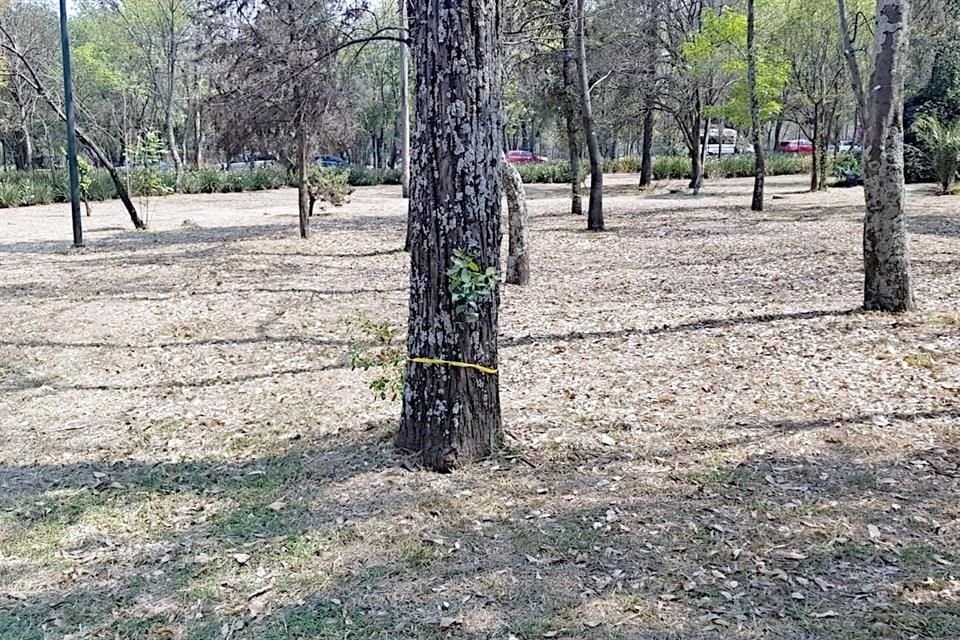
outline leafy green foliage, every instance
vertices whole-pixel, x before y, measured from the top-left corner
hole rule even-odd
[[[378,399],[396,401],[402,395],[404,383],[404,372],[406,361],[406,352],[397,329],[386,322],[374,322],[362,313],[344,323],[352,335],[349,342],[350,365],[353,370],[360,369],[364,371],[377,370],[378,376],[369,382],[369,387]]]
[[[860,153],[845,152],[837,154],[833,159],[831,166],[833,176],[837,178],[843,178],[849,173],[860,175],[862,174],[862,157]]]
[[[326,202],[336,207],[342,206],[353,191],[349,183],[349,173],[338,169],[315,167],[311,167],[307,179],[309,192],[312,199],[322,202]]]
[[[456,314],[462,316],[467,323],[474,323],[479,319],[480,303],[494,293],[499,280],[497,270],[493,267],[482,268],[478,263],[476,257],[463,250],[455,250],[453,263],[446,273],[448,280],[448,289],[452,296]]]
[[[928,156],[943,194],[951,194],[960,162],[960,120],[950,124],[945,124],[931,116],[922,116],[915,125],[919,137],[926,148]]]

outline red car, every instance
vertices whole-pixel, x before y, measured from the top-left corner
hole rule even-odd
[[[785,140],[780,142],[777,147],[777,152],[782,153],[813,155],[813,145],[811,141],[804,139],[794,139],[792,140]]]
[[[512,150],[508,152],[508,159],[511,164],[528,164],[543,163],[548,161],[548,159],[544,157],[536,155],[529,151],[517,150]]]

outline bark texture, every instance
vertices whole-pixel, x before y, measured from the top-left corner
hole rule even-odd
[[[528,244],[529,244],[528,211],[525,191],[521,175],[517,169],[504,156],[502,167],[502,178],[508,206],[508,219],[509,235],[506,283],[516,285],[524,285],[529,282],[530,272]]]
[[[603,175],[602,158],[595,130],[586,55],[585,34],[585,13],[584,0],[576,0],[574,4],[575,12],[575,36],[577,71],[580,92],[582,121],[589,157],[591,177],[590,195],[588,210],[588,230],[597,231],[604,231],[603,208]]]
[[[502,187],[501,182],[502,142],[500,54],[501,0],[474,0],[468,3],[437,0],[411,4],[412,53],[415,66],[415,117],[411,183],[411,259],[408,354],[412,358],[436,358],[497,369],[498,293],[478,300],[478,318],[472,323],[456,312],[446,273],[457,250],[470,252],[482,269],[500,268]],[[424,364],[411,361],[407,363],[401,421],[395,443],[399,448],[421,452],[425,467],[446,472],[463,463],[487,456],[502,438],[498,375],[441,364]]]
[[[754,0],[748,0],[747,5],[748,22],[747,35],[747,49],[748,83],[752,136],[755,155],[755,176],[751,207],[752,211],[763,211],[764,205],[765,162],[763,146],[759,103],[757,93],[756,29],[755,4]]]
[[[866,203],[863,240],[865,271],[864,306],[866,310],[901,312],[913,309],[915,305],[910,275],[904,208],[905,190],[904,186],[903,121],[904,62],[907,52],[907,33],[910,10],[909,0],[877,0],[877,20],[873,52],[874,64],[871,78],[864,146],[864,184]]]

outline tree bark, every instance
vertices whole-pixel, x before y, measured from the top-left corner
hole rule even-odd
[[[747,0],[747,14],[748,20],[747,39],[748,92],[749,96],[752,136],[755,159],[754,166],[755,178],[751,206],[751,210],[759,212],[764,210],[764,198],[765,164],[761,125],[759,102],[757,94],[757,68],[755,0]]]
[[[866,205],[863,240],[865,269],[864,306],[866,310],[901,312],[915,309],[915,303],[910,274],[904,207],[903,106],[904,78],[903,72],[908,43],[907,34],[910,12],[910,0],[877,0],[877,20],[873,50],[873,70],[869,85],[872,89],[868,101],[864,154],[864,185]]]
[[[413,361],[417,358],[431,358],[497,369],[499,293],[478,298],[474,323],[456,310],[446,273],[453,263],[455,251],[467,251],[482,269],[500,269],[502,187],[501,182],[502,145],[500,32],[502,27],[501,0],[473,0],[469,3],[417,2],[412,7],[412,51],[416,67],[415,118],[411,189],[412,233],[408,349],[402,416],[395,442],[398,448],[420,452],[426,468],[446,472],[461,464],[488,456],[502,439],[498,375],[473,368]]]
[[[521,175],[517,169],[504,156],[502,160],[502,179],[508,206],[508,218],[509,238],[506,283],[517,285],[524,285],[529,282],[530,272],[528,247],[529,241],[528,218],[528,210],[525,191]]]
[[[641,174],[639,186],[643,189],[651,187],[653,182],[653,160],[652,156],[654,125],[654,111],[652,106],[646,106],[644,113],[643,134],[641,154]]]
[[[587,66],[585,36],[585,15],[584,0],[575,0],[575,27],[574,34],[583,126],[590,161],[591,181],[588,211],[588,231],[604,231],[603,208],[603,174],[602,159],[594,126],[592,102],[590,93],[589,76]]]
[[[579,142],[577,121],[580,109],[579,104],[573,48],[570,39],[570,29],[569,22],[565,20],[561,22],[562,43],[564,50],[562,69],[562,75],[564,86],[564,103],[565,119],[571,175],[571,212],[575,215],[582,215],[583,211],[581,191],[581,148]],[[572,0],[568,0],[567,14],[569,15],[569,5],[572,5]]]

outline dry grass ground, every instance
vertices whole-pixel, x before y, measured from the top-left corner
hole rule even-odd
[[[700,200],[662,190],[642,198],[622,176],[607,195],[609,233],[587,234],[582,221],[566,214],[562,187],[533,187],[533,285],[504,291],[502,392],[509,447],[496,458],[447,477],[424,473],[390,447],[398,406],[372,399],[366,374],[348,370],[345,319],[359,312],[402,326],[405,320],[404,204],[394,188],[360,189],[349,206],[314,220],[315,239],[297,240],[290,192],[154,200],[151,233],[132,233],[115,203],[96,206],[84,252],[65,250],[69,226],[64,206],[0,211],[0,639],[87,638],[241,639],[442,638],[844,639],[960,637],[960,202],[911,190],[911,245],[921,312],[895,317],[860,313],[860,190],[804,194],[802,178],[772,179],[768,213],[748,212],[748,181],[711,183]]]

